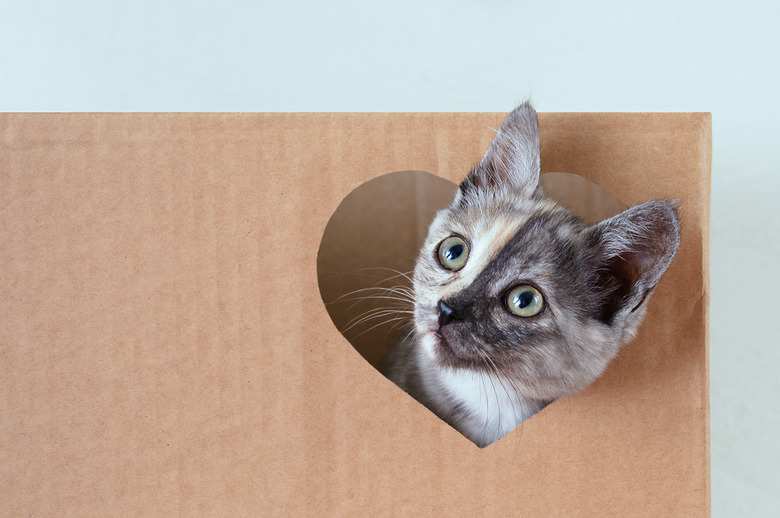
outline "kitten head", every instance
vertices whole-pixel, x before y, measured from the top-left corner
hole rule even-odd
[[[437,214],[418,258],[414,275],[415,327],[423,352],[436,367],[466,369],[502,376],[525,398],[549,401],[584,388],[602,373],[621,345],[632,339],[646,311],[646,302],[679,246],[679,224],[674,204],[666,201],[650,201],[590,227],[574,214],[545,196],[540,185],[540,154],[537,114],[527,102],[510,113],[483,159],[463,181],[451,206]]]

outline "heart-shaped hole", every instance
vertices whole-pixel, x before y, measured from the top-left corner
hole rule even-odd
[[[451,203],[457,188],[456,184],[423,171],[401,171],[386,174],[368,181],[348,194],[331,217],[321,240],[317,266],[320,293],[335,326],[365,359],[378,370],[382,370],[386,357],[399,338],[411,331],[411,312],[413,305],[410,280],[418,252],[425,239],[429,226],[437,211]],[[619,199],[598,185],[578,175],[566,173],[546,173],[540,178],[546,195],[558,201],[591,224],[622,212],[626,207]]]

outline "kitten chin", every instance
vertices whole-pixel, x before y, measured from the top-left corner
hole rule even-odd
[[[398,345],[393,351],[388,361],[386,373],[399,387],[410,394],[479,447],[485,447],[511,432],[519,423],[537,413],[547,405],[546,401],[526,399],[513,389],[511,381],[491,373],[444,367],[436,360],[436,344],[434,335],[427,334],[420,337],[414,337]]]
[[[646,302],[679,247],[679,223],[675,205],[662,199],[644,203],[590,227],[571,212],[545,196],[540,185],[540,154],[537,114],[527,102],[509,114],[480,163],[463,180],[451,205],[436,215],[418,257],[413,278],[414,300],[414,334],[392,351],[385,371],[389,378],[480,447],[493,443],[557,398],[583,389],[599,377],[621,346],[634,337],[646,310]]]

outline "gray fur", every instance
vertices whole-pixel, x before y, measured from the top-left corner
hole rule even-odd
[[[536,113],[527,102],[510,113],[483,159],[463,182],[451,206],[437,214],[418,258],[414,274],[415,314],[413,336],[395,349],[388,363],[387,376],[479,446],[491,444],[553,400],[583,389],[599,377],[621,346],[634,337],[646,310],[646,302],[679,246],[679,224],[675,206],[667,201],[649,201],[590,227],[571,212],[545,196],[540,188],[539,137]],[[509,312],[503,303],[506,292],[519,284],[531,284],[543,294],[546,306],[539,314],[525,319]],[[439,243],[455,233],[470,243],[471,255],[463,269],[453,273],[440,265],[435,252]],[[458,318],[441,325],[439,318],[439,300],[456,309]]]

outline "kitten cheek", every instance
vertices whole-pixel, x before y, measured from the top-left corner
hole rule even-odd
[[[436,345],[436,339],[431,333],[427,332],[422,334],[421,338],[419,342],[422,350],[425,355],[429,360],[434,361],[436,360],[436,355],[435,351]]]
[[[414,322],[415,328],[421,335],[431,331],[435,331],[438,325],[438,317],[435,311],[432,310],[433,304],[423,300],[418,300],[415,306]]]

